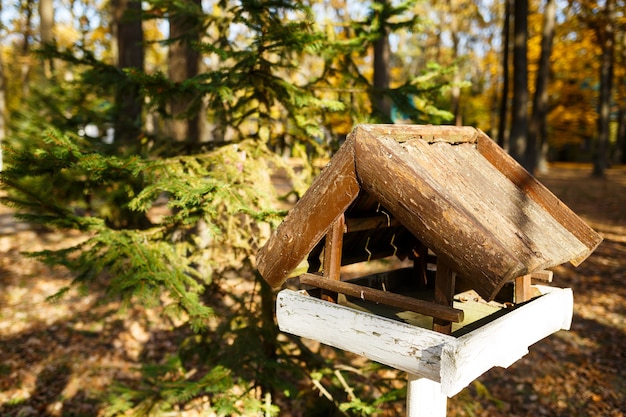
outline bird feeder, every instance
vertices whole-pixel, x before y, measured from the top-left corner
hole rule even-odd
[[[570,328],[573,309],[572,290],[536,284],[538,280],[551,281],[549,268],[567,262],[578,265],[600,244],[601,237],[491,140],[484,132],[470,127],[403,125],[358,125],[257,255],[257,266],[264,279],[277,289],[305,265],[307,271],[297,276],[298,288],[278,292],[276,311],[279,329],[368,357],[409,373],[408,416],[445,416],[446,398],[454,395],[487,370],[495,366],[508,367],[528,352],[528,346],[557,331]],[[402,267],[350,279],[342,278],[343,266],[386,258],[401,261]]]

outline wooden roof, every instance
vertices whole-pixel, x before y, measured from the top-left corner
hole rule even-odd
[[[344,144],[294,207],[258,254],[257,265],[262,276],[274,287],[281,286],[295,268],[312,253],[321,252],[324,235],[341,215],[345,215],[346,233],[343,237],[343,264],[389,255],[407,256],[418,240],[440,256],[484,298],[492,299],[504,283],[522,275],[568,262],[578,265],[601,243],[601,237],[481,131],[470,127],[403,125],[359,125],[351,133]]]

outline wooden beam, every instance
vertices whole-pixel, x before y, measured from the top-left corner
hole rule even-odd
[[[367,133],[381,137],[388,137],[400,143],[406,141],[418,139],[423,140],[429,143],[444,142],[456,144],[461,143],[475,143],[478,135],[478,130],[472,127],[463,126],[435,125],[426,125],[374,124],[376,125],[369,124],[367,125],[357,125],[354,130],[357,132],[360,130]]]
[[[397,220],[393,218],[388,215],[380,215],[365,217],[358,217],[346,218],[345,222],[346,226],[346,233],[353,232],[362,231],[381,228],[392,227],[396,226],[400,224]]]
[[[452,307],[453,303],[455,283],[455,274],[446,261],[438,257],[435,284],[435,290],[434,301],[441,306]],[[433,330],[442,333],[447,334],[451,334],[452,325],[450,321],[435,317],[433,320]]]
[[[532,274],[528,274],[516,278],[514,287],[515,289],[514,296],[514,300],[515,304],[519,304],[527,301],[532,298],[531,280]]]
[[[333,223],[350,205],[358,196],[360,188],[355,172],[354,149],[354,141],[351,134],[346,141],[299,201],[279,226],[273,235],[257,254],[257,268],[265,280],[273,287],[279,287],[306,257],[328,231]]]
[[[530,345],[561,329],[569,330],[573,312],[572,290],[553,287],[538,286],[543,295],[458,338],[337,304],[329,303],[294,290],[282,290],[277,294],[276,313],[277,321],[281,331],[307,338],[366,357],[372,360],[419,377],[424,377],[440,383],[442,392],[451,398],[478,377],[494,366],[508,367],[527,353]]]
[[[364,301],[369,301],[386,305],[393,307],[426,315],[457,323],[463,321],[464,315],[463,311],[451,307],[439,305],[435,303],[410,297],[371,288],[346,282],[330,280],[321,276],[307,273],[300,276],[300,284],[309,285],[326,290],[332,291],[350,296],[359,298]]]
[[[439,381],[442,344],[454,342],[454,337],[441,334],[399,321],[350,308],[339,304],[331,303],[286,288],[278,293],[276,307],[277,322],[281,331],[307,338],[366,357],[394,368],[434,380]]]
[[[573,297],[571,289],[564,289],[553,287],[537,287],[544,295],[534,299],[518,308],[512,310],[503,316],[479,328],[456,339],[454,344],[444,345],[442,352],[441,378],[442,390],[450,395],[458,392],[485,372],[488,366],[507,368],[528,353],[528,347],[534,343],[559,330],[568,330],[571,324],[573,311]]]
[[[333,280],[339,280],[342,256],[342,247],[345,228],[344,216],[342,213],[332,225],[326,237],[324,253],[323,276]]]
[[[533,272],[530,274],[532,279],[534,279],[546,282],[552,282],[553,278],[553,271],[547,270],[543,270],[541,271],[537,271]]]

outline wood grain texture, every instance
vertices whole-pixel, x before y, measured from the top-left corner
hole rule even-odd
[[[284,290],[278,293],[276,308],[278,325],[282,331],[315,340],[328,345],[358,354],[421,378],[425,378],[441,383],[441,392],[449,397],[455,395],[480,375],[495,366],[508,367],[527,353],[529,346],[561,329],[570,329],[573,311],[573,298],[571,290],[552,287],[535,286],[543,295],[458,338],[325,301],[290,290]]]
[[[325,301],[290,290],[281,290],[277,297],[276,311],[278,324],[281,331],[318,341],[325,344],[357,354],[406,372],[439,381],[440,365],[440,353],[443,345],[454,341],[453,337],[423,329],[400,322]]]
[[[443,305],[410,297],[347,282],[337,281],[316,275],[307,273],[300,276],[300,283],[358,298],[364,301],[369,301],[438,318],[448,322],[461,322],[465,318],[462,310],[451,307],[451,305]]]
[[[361,133],[383,138],[389,138],[401,143],[411,140],[421,140],[427,143],[443,142],[452,144],[467,143],[475,143],[478,137],[479,133],[474,127],[467,127],[431,125],[410,125],[368,124],[366,125],[358,125],[353,129],[357,135]]]
[[[486,223],[493,220],[479,217],[462,205],[455,194],[449,190],[450,181],[454,180],[454,172],[432,169],[424,159],[419,157],[418,151],[412,150],[394,140],[374,136],[361,132],[356,143],[355,150],[358,178],[367,192],[378,197],[382,204],[416,237],[449,263],[456,272],[472,282],[476,291],[486,299],[492,299],[503,284],[523,274],[526,268],[504,243],[486,227]]]
[[[258,254],[257,265],[260,273],[274,287],[280,286],[298,265],[316,248],[321,250],[320,242],[338,217],[345,213],[348,232],[343,241],[342,264],[395,255],[405,258],[421,242],[446,261],[459,276],[459,281],[467,283],[485,299],[492,300],[503,285],[517,277],[570,261],[577,266],[601,243],[602,238],[482,132],[470,127],[391,125],[358,125],[338,152]],[[319,270],[318,252],[312,257],[313,271]]]
[[[552,287],[535,286],[543,295],[497,319],[492,322],[456,339],[455,343],[444,345],[442,352],[441,376],[442,390],[449,395],[458,392],[489,369],[496,366],[507,368],[528,353],[528,347],[551,334],[560,330],[568,330],[571,324],[573,311],[573,296],[571,290]]]
[[[343,212],[332,224],[326,237],[324,253],[323,271],[324,277],[334,280],[339,280],[342,258],[343,237],[345,232],[345,220]]]
[[[434,302],[439,305],[453,307],[455,288],[455,273],[443,259],[439,258],[437,261],[437,266],[434,293]],[[452,322],[440,317],[434,317],[432,330],[446,334],[450,334],[452,330]]]
[[[330,162],[316,179],[308,190],[279,226],[276,231],[257,255],[257,268],[266,281],[273,287],[279,287],[288,278],[290,273],[302,262],[327,232],[333,223],[350,205],[358,195],[360,188],[355,172],[353,140],[351,135]]]
[[[569,261],[576,266],[583,262],[597,247],[602,242],[602,237],[594,230],[584,222],[568,207],[512,158],[507,154],[490,138],[481,131],[477,138],[477,149],[493,166],[501,172],[526,195],[533,200],[549,213],[585,246],[585,250],[571,255]]]

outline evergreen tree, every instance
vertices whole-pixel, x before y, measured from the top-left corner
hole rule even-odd
[[[74,285],[86,288],[95,280],[106,283],[108,297],[160,307],[167,314],[186,321],[193,330],[180,346],[178,354],[157,364],[146,364],[141,381],[113,388],[107,412],[152,415],[170,411],[208,395],[217,414],[277,413],[275,404],[298,394],[298,381],[307,376],[327,391],[331,410],[347,410],[356,415],[372,414],[379,405],[400,395],[388,380],[365,383],[368,373],[340,376],[296,338],[278,338],[273,316],[273,293],[255,271],[254,255],[284,212],[275,208],[279,199],[270,174],[281,169],[290,176],[296,196],[302,193],[313,172],[308,158],[328,157],[332,147],[324,138],[333,128],[329,114],[347,114],[350,121],[369,118],[369,111],[357,112],[338,99],[319,93],[325,77],[302,82],[300,63],[305,59],[325,61],[324,71],[372,87],[351,60],[365,38],[371,46],[374,32],[359,22],[357,41],[330,42],[317,28],[310,9],[302,3],[284,0],[217,1],[211,14],[167,0],[152,0],[141,14],[138,2],[121,2],[136,7],[130,18],[167,18],[175,23],[195,12],[193,22],[206,36],[196,36],[186,45],[212,63],[207,70],[182,79],[172,79],[163,72],[146,73],[141,67],[102,61],[82,43],[69,50],[56,50],[53,44],[41,49],[42,56],[71,67],[74,75],[32,90],[29,110],[12,119],[11,134],[4,149],[7,163],[0,180],[8,195],[1,202],[16,209],[18,218],[53,229],[68,228],[84,232],[85,239],[74,247],[31,254],[49,265],[63,265],[75,273]],[[146,131],[138,121],[149,111],[167,120],[182,117],[171,105],[173,98],[186,98],[186,116],[195,118],[205,102],[209,110],[204,116],[213,127],[208,141],[179,141]],[[444,113],[431,106],[415,106],[416,101],[430,102],[444,84],[437,71],[387,92],[401,109],[426,121]],[[285,152],[302,157],[304,166],[298,176],[282,157]],[[347,401],[338,400],[349,380],[361,385]],[[133,107],[120,117],[123,94],[131,94]],[[234,291],[228,284],[234,273],[247,291]],[[182,40],[184,33],[162,41],[166,46]],[[112,143],[106,130],[115,127]],[[332,145],[340,142],[335,132]]]

